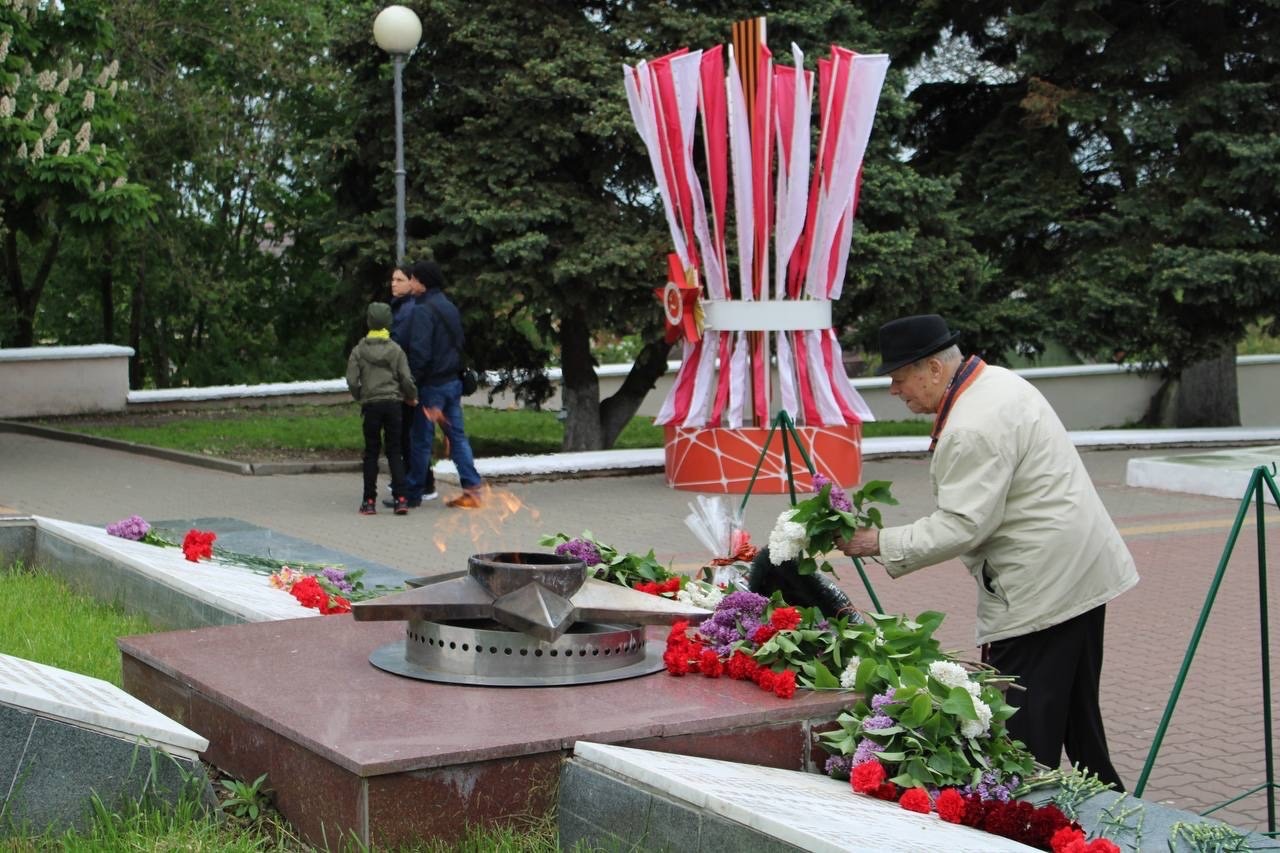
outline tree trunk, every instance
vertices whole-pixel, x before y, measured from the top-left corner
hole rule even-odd
[[[590,350],[590,331],[581,308],[562,317],[560,325],[560,339],[562,378],[561,391],[565,430],[562,448],[567,452],[603,449],[599,399],[599,384]]]
[[[1183,370],[1179,379],[1179,386],[1174,407],[1174,426],[1181,428],[1240,426],[1235,346],[1232,342],[1224,345],[1217,357],[1193,364]]]
[[[1196,363],[1184,368],[1180,375],[1166,379],[1152,398],[1143,420],[1144,425],[1159,427],[1190,428],[1240,426],[1235,347],[1233,343],[1224,346],[1217,357]]]
[[[601,403],[602,447],[607,448],[612,447],[621,432],[639,408],[646,396],[655,386],[657,381],[667,371],[667,360],[672,346],[665,341],[659,331],[659,337],[644,346],[619,391]]]
[[[129,366],[129,387],[134,390],[143,388],[145,373],[145,358],[143,354],[142,339],[146,269],[146,255],[145,251],[140,254],[138,270],[134,278],[130,299],[129,344],[135,352]]]
[[[115,343],[114,328],[114,304],[113,269],[114,239],[108,235],[102,259],[102,269],[99,279],[99,287],[102,328],[102,343]]]
[[[7,275],[10,292],[17,309],[17,321],[14,345],[18,347],[32,347],[35,342],[34,329],[37,310],[42,291],[50,274],[60,246],[61,233],[58,229],[52,232],[43,257],[30,287],[25,286],[19,262],[16,231],[8,230],[5,237],[5,248]]]

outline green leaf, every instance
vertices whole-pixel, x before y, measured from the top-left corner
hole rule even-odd
[[[836,689],[841,686],[838,678],[819,660],[813,661],[813,671],[814,685],[816,689]]]
[[[954,687],[942,705],[942,710],[946,713],[951,714],[965,720],[977,720],[977,713],[970,695],[963,687]]]

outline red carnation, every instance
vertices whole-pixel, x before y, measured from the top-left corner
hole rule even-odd
[[[977,794],[973,793],[964,798],[965,806],[961,823],[966,826],[977,828],[983,824],[988,803]],[[999,801],[991,801],[995,803]]]
[[[212,545],[216,538],[216,534],[212,531],[200,531],[192,528],[186,533],[181,548],[187,561],[196,562],[201,558],[212,558]]]
[[[1089,842],[1086,849],[1087,853],[1120,853],[1120,848],[1115,843],[1104,837],[1098,837]]]
[[[1070,822],[1063,812],[1053,803],[1049,803],[1036,809],[1030,820],[1028,835],[1032,845],[1047,850],[1050,846],[1052,837],[1062,828],[1069,826]]]
[[[923,788],[914,787],[905,791],[899,800],[899,805],[905,810],[925,814],[931,813],[931,802],[928,794]]]
[[[761,645],[768,642],[779,630],[771,625],[761,625],[755,629],[750,639],[755,643]]]
[[[957,824],[961,822],[965,812],[965,803],[964,798],[955,788],[946,788],[939,793],[935,806],[940,818],[944,821]]]
[[[302,606],[313,609],[322,609],[327,603],[329,598],[314,576],[309,575],[295,583],[289,593],[294,596]]]
[[[796,676],[794,672],[790,670],[784,670],[775,677],[773,688],[773,692],[780,698],[789,699],[794,697],[796,690]]]
[[[673,577],[658,586],[658,592],[663,593],[675,593],[680,591],[680,577]]]
[[[687,654],[683,648],[670,648],[663,654],[663,660],[669,674],[676,676],[683,676],[689,672],[690,668]]]
[[[1065,853],[1070,849],[1084,850],[1085,842],[1085,836],[1083,830],[1072,826],[1065,826],[1055,832],[1050,841],[1050,849],[1055,853]]]
[[[722,673],[724,668],[716,652],[712,649],[708,649],[704,648],[699,657],[699,668],[703,675],[712,678],[718,678]]]
[[[892,802],[898,798],[898,790],[896,785],[892,782],[885,782],[875,790],[871,792],[871,796],[878,799]]]
[[[777,673],[766,667],[760,667],[756,672],[754,676],[755,682],[762,691],[769,692],[773,692],[777,677]]]
[[[348,613],[351,611],[350,602],[340,596],[327,596],[327,600],[320,608],[322,615],[328,615]]]
[[[690,623],[686,620],[678,620],[672,625],[666,641],[669,647],[675,642],[680,642],[687,639],[686,633]]]
[[[727,666],[728,675],[732,678],[738,680],[747,680],[751,678],[758,665],[753,658],[739,650],[735,650],[729,660]]]
[[[801,621],[801,616],[798,610],[793,607],[780,607],[773,611],[770,618],[770,624],[775,628],[781,631],[792,630],[798,627]]]
[[[851,785],[854,791],[860,793],[871,793],[878,789],[885,781],[886,773],[885,769],[878,759],[872,759],[855,766],[851,773]]]

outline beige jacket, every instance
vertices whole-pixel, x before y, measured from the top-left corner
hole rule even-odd
[[[978,644],[1027,634],[1058,624],[1106,602],[1135,585],[1138,579],[1134,561],[1097,493],[1066,429],[1042,395],[1027,381],[1007,370],[989,364],[955,403],[934,452],[929,471],[938,510],[912,524],[880,531],[881,558],[893,578],[958,556],[978,582],[977,640]]]

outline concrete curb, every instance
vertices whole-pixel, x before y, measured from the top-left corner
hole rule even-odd
[[[251,463],[206,456],[115,439],[89,435],[21,422],[0,420],[0,431],[29,435],[47,439],[77,443],[157,458],[230,473],[249,475],[255,473]]]
[[[491,482],[521,482],[575,478],[641,475],[661,472],[665,469],[662,448],[642,450],[616,450],[485,458],[475,461],[483,478]],[[262,476],[360,472],[361,461],[246,462],[219,458],[68,431],[17,421],[0,420],[0,430],[110,449],[246,476]],[[1074,444],[1081,450],[1134,450],[1238,447],[1280,441],[1280,428],[1233,428],[1079,431],[1070,433]],[[904,436],[863,439],[862,447],[863,459],[921,458],[928,455],[928,436]],[[434,469],[438,480],[456,483],[456,472],[449,460],[441,460]]]

